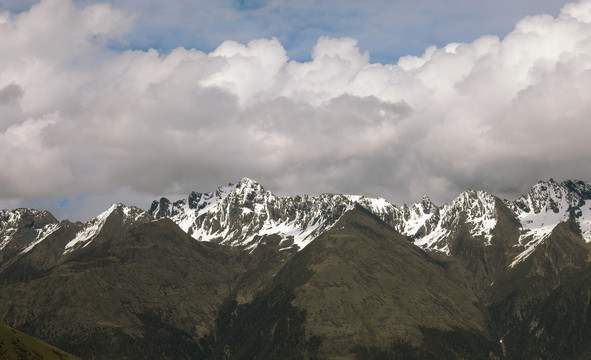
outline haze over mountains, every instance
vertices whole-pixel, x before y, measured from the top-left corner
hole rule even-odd
[[[591,335],[590,294],[591,184],[580,181],[537,182],[528,193],[514,200],[504,200],[484,191],[466,190],[448,204],[436,205],[427,197],[409,206],[392,204],[383,199],[355,195],[277,196],[252,179],[245,178],[209,193],[193,192],[181,200],[155,199],[148,211],[118,203],[88,222],[57,221],[49,212],[30,209],[2,210],[0,216],[0,320],[82,358],[279,358],[398,358],[566,359],[590,357],[591,349],[585,340]]]

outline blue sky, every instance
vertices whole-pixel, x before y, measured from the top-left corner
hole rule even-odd
[[[481,189],[502,197],[515,198],[540,179],[591,179],[591,149],[587,146],[591,123],[591,0],[568,2],[539,0],[509,1],[346,1],[282,0],[268,1],[110,0],[0,0],[0,156],[4,165],[0,175],[0,208],[32,207],[48,209],[61,219],[84,220],[97,215],[117,201],[147,209],[151,201],[165,195],[174,200],[193,191],[207,192],[245,177],[253,178],[278,195],[311,194],[334,192],[383,197],[397,204],[414,203],[427,193],[438,205],[451,200],[466,188]]]
[[[113,0],[108,2],[115,8],[123,9],[135,15],[134,27],[123,43],[113,44],[121,49],[129,48],[140,49],[155,48],[165,52],[177,47],[194,48],[208,52],[214,49],[225,40],[234,40],[244,43],[257,38],[278,38],[293,60],[307,60],[318,38],[322,36],[337,37],[351,37],[357,39],[361,50],[370,52],[372,62],[393,63],[402,55],[421,55],[431,44],[439,47],[451,42],[469,42],[480,36],[490,34],[503,37],[511,31],[517,21],[527,15],[546,13],[555,16],[563,5],[562,1],[550,0],[504,0],[496,1],[474,0],[403,0],[393,1],[383,0],[353,1],[331,0],[243,0],[168,0]],[[38,1],[28,0],[1,0],[0,8],[16,12],[26,10]],[[103,1],[97,0],[75,0],[76,5],[82,7]]]

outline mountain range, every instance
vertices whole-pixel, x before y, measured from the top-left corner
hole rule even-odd
[[[591,308],[591,184],[580,181],[540,181],[516,200],[505,200],[481,190],[467,190],[449,203],[437,207],[426,195],[417,204],[399,206],[382,199],[357,195],[277,196],[255,181],[246,178],[208,193],[191,192],[187,198],[171,201],[165,197],[153,202],[148,211],[118,203],[88,222],[59,221],[48,212],[34,209],[0,210],[0,320],[82,358],[257,359],[459,359],[582,359],[591,357]]]

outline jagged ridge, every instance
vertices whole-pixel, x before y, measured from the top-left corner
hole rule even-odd
[[[253,249],[264,236],[274,234],[282,236],[282,248],[297,246],[301,249],[317,236],[331,227],[343,214],[357,203],[376,215],[413,241],[418,247],[450,254],[449,238],[461,226],[467,227],[471,237],[480,241],[485,245],[490,245],[497,222],[499,203],[504,203],[521,224],[522,231],[516,245],[518,255],[512,260],[514,264],[526,258],[557,224],[566,220],[571,216],[575,217],[580,225],[585,241],[591,241],[591,207],[585,207],[586,200],[591,199],[591,185],[580,181],[569,181],[559,184],[552,180],[535,184],[528,194],[513,201],[501,200],[486,191],[468,190],[448,204],[437,206],[425,195],[421,201],[410,206],[398,206],[380,198],[370,198],[358,195],[324,194],[316,197],[310,196],[280,197],[265,189],[258,182],[245,178],[240,182],[219,188],[213,193],[203,193],[192,192],[189,197],[172,203],[166,197],[153,202],[149,213],[156,218],[170,218],[197,240],[211,241]]]
[[[59,222],[48,212],[29,209],[0,210],[0,254],[2,258],[27,253],[54,233],[64,236],[64,254],[86,247],[103,229],[109,218],[117,216],[118,232],[138,224],[162,218],[170,218],[195,239],[203,241],[210,241],[253,249],[267,236],[278,235],[282,238],[280,247],[302,249],[315,238],[330,228],[343,214],[357,203],[376,215],[421,248],[451,254],[450,238],[462,228],[468,229],[469,235],[486,246],[491,244],[497,221],[499,204],[504,204],[521,226],[520,234],[514,245],[516,255],[510,259],[513,266],[526,258],[545,240],[557,224],[572,218],[579,224],[582,236],[588,243],[591,238],[591,185],[581,181],[566,181],[560,184],[552,180],[535,184],[528,193],[513,201],[501,200],[484,191],[468,190],[449,203],[438,207],[426,196],[417,204],[397,206],[381,198],[370,198],[358,195],[324,194],[317,196],[277,196],[252,179],[245,178],[237,183],[221,187],[210,193],[192,192],[187,198],[172,202],[165,198],[153,202],[148,212],[121,204],[115,204],[102,214],[84,223]],[[64,228],[68,228],[68,235],[64,235]]]

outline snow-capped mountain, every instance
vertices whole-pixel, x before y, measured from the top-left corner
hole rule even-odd
[[[403,233],[413,238],[415,244],[423,248],[450,253],[448,239],[449,235],[456,230],[462,221],[468,226],[470,235],[475,238],[480,239],[486,244],[490,244],[493,230],[496,224],[496,218],[495,197],[483,191],[468,190],[460,195],[450,203],[439,207],[434,206],[426,196],[422,202],[412,205],[410,209],[411,217],[405,219]]]
[[[87,246],[100,235],[112,236],[115,235],[122,235],[132,228],[140,224],[152,221],[153,217],[143,210],[136,207],[119,204],[113,204],[109,209],[92,219],[79,226],[79,230],[75,234],[73,238],[67,242],[64,248],[64,253],[68,253],[80,248],[83,248]]]
[[[541,243],[549,236],[557,224],[567,221],[570,217],[574,218],[579,224],[583,239],[587,242],[591,242],[591,194],[591,184],[580,181],[566,181],[560,184],[551,179],[547,182],[541,181],[534,185],[528,193],[511,202],[507,201],[507,205],[514,211],[522,226],[522,230],[519,239],[519,244],[526,248],[515,259],[513,265],[526,258]]]
[[[371,198],[359,195],[325,194],[318,196],[277,196],[254,180],[245,178],[236,183],[221,187],[210,193],[192,192],[187,198],[172,202],[165,198],[153,202],[148,212],[138,208],[115,204],[98,216],[84,223],[59,222],[48,212],[29,209],[6,210],[0,211],[0,257],[27,253],[50,236],[59,236],[63,254],[66,255],[89,246],[100,234],[107,236],[123,234],[136,225],[168,217],[196,240],[211,241],[253,250],[266,236],[280,236],[280,248],[303,248],[318,236],[333,226],[343,214],[358,204],[376,215],[421,248],[452,255],[451,240],[464,232],[485,247],[491,245],[497,227],[499,206],[504,207],[519,226],[519,233],[511,244],[512,250],[509,261],[512,266],[527,258],[550,234],[557,224],[572,218],[578,223],[584,240],[591,242],[591,184],[579,181],[566,181],[560,184],[552,180],[535,184],[528,193],[513,201],[501,200],[484,191],[468,190],[447,204],[438,207],[425,195],[421,201],[411,205],[397,206],[381,198]]]
[[[515,200],[502,200],[485,191],[467,190],[445,205],[437,206],[426,195],[416,204],[398,206],[380,198],[338,194],[277,196],[254,180],[245,179],[208,193],[192,192],[187,198],[172,202],[165,198],[153,202],[148,211],[116,203],[88,222],[57,221],[50,213],[31,209],[0,210],[0,316],[68,345],[75,338],[78,349],[88,349],[88,333],[104,345],[97,353],[115,349],[107,358],[137,357],[137,352],[147,348],[144,358],[172,347],[168,345],[181,339],[193,355],[208,341],[220,341],[209,348],[225,352],[226,344],[246,343],[232,340],[234,334],[241,337],[250,324],[264,318],[253,339],[293,335],[287,328],[269,331],[268,323],[285,324],[292,330],[296,320],[306,324],[296,309],[301,307],[310,313],[310,328],[295,329],[303,335],[331,324],[322,341],[341,328],[341,322],[356,330],[364,342],[376,331],[391,331],[387,338],[414,328],[419,336],[426,323],[439,325],[444,318],[453,326],[476,319],[466,330],[489,336],[485,329],[495,329],[495,334],[507,334],[501,339],[490,337],[500,357],[506,351],[497,346],[499,340],[521,358],[521,343],[511,343],[512,339],[559,339],[564,329],[552,327],[559,323],[576,324],[580,318],[588,322],[589,263],[591,255],[591,184],[579,181],[540,182]],[[343,304],[357,310],[342,315],[322,310]],[[588,332],[573,325],[577,342],[584,344]],[[124,344],[135,344],[131,353],[116,353]],[[386,327],[382,320],[394,311],[399,313]],[[548,312],[560,321],[546,322]],[[219,321],[228,321],[218,328],[229,333],[216,333]],[[475,349],[485,343],[479,334]],[[187,356],[171,352],[170,358]],[[229,245],[203,244],[198,240]],[[480,358],[493,354],[488,350]]]
[[[219,188],[213,193],[191,193],[188,198],[171,203],[166,197],[153,202],[149,213],[156,218],[169,217],[185,231],[197,240],[218,242],[235,246],[245,246],[250,249],[256,246],[261,238],[267,235],[278,235],[282,237],[281,247],[288,247],[295,245],[302,248],[337,221],[343,213],[352,208],[354,202],[343,195],[326,194],[319,197],[304,196],[288,197],[280,197],[264,189],[258,182],[244,178],[240,182]]]
[[[580,181],[566,181],[560,184],[552,179],[546,182],[541,181],[534,185],[528,193],[512,201],[506,200],[502,201],[491,194],[484,191],[468,190],[449,203],[439,207],[434,206],[427,198],[421,202],[413,205],[404,213],[412,216],[405,216],[402,224],[398,224],[397,229],[402,233],[414,239],[414,243],[422,248],[450,253],[450,236],[461,225],[467,228],[470,236],[487,246],[491,244],[497,224],[499,207],[505,205],[520,226],[520,234],[514,245],[517,254],[511,261],[510,265],[513,266],[527,258],[551,233],[558,224],[572,218],[579,224],[583,239],[587,242],[591,242],[591,184]]]
[[[0,254],[0,259],[2,259],[2,254],[9,252],[19,251],[23,249],[30,249],[45,238],[49,234],[57,229],[59,222],[49,212],[31,209],[17,209],[13,210],[0,210],[0,250],[6,250]]]
[[[587,241],[591,240],[591,206],[585,206],[585,201],[591,198],[591,185],[578,181],[569,181],[559,184],[552,180],[534,185],[529,193],[513,201],[503,201],[484,191],[469,189],[447,204],[438,207],[425,195],[421,201],[410,206],[398,206],[380,198],[370,198],[357,195],[325,194],[315,197],[306,195],[291,197],[276,196],[254,180],[244,178],[236,184],[221,187],[211,193],[191,193],[189,197],[172,203],[166,197],[153,202],[149,213],[156,218],[170,218],[195,239],[216,242],[253,249],[265,235],[280,235],[282,248],[296,245],[301,249],[320,234],[330,228],[343,214],[357,203],[376,215],[412,241],[421,248],[451,254],[450,237],[465,229],[471,237],[486,246],[491,245],[497,223],[499,206],[506,206],[521,225],[521,234],[516,242],[518,255],[512,260],[514,264],[526,258],[557,224],[568,219],[571,215],[576,218]]]
[[[434,205],[428,197],[424,196],[421,202],[408,206],[399,207],[381,198],[370,198],[358,195],[324,194],[317,197],[310,196],[280,197],[263,188],[258,182],[245,178],[236,184],[223,187],[212,193],[203,194],[194,192],[187,198],[172,203],[165,198],[153,202],[149,212],[156,218],[169,217],[196,239],[214,241],[231,245],[253,247],[262,235],[279,234],[283,239],[285,246],[297,245],[302,248],[337,221],[344,212],[350,209],[357,203],[376,215],[401,233],[414,240],[415,244],[421,247],[448,252],[446,237],[458,223],[461,211],[466,212],[466,221],[471,227],[471,234],[476,237],[481,237],[486,241],[490,241],[491,231],[495,224],[495,198],[488,193],[470,190],[462,194],[452,202],[441,207]]]
[[[60,261],[79,249],[85,248],[100,236],[105,237],[122,236],[135,226],[155,220],[145,210],[120,204],[113,204],[110,208],[96,217],[85,222],[72,223],[67,220],[60,222],[48,212],[31,209],[0,210],[0,261],[0,266],[9,263],[11,259],[15,259],[26,255],[51,238],[51,245],[47,248],[43,247],[43,258],[48,264],[38,264],[43,267]]]

